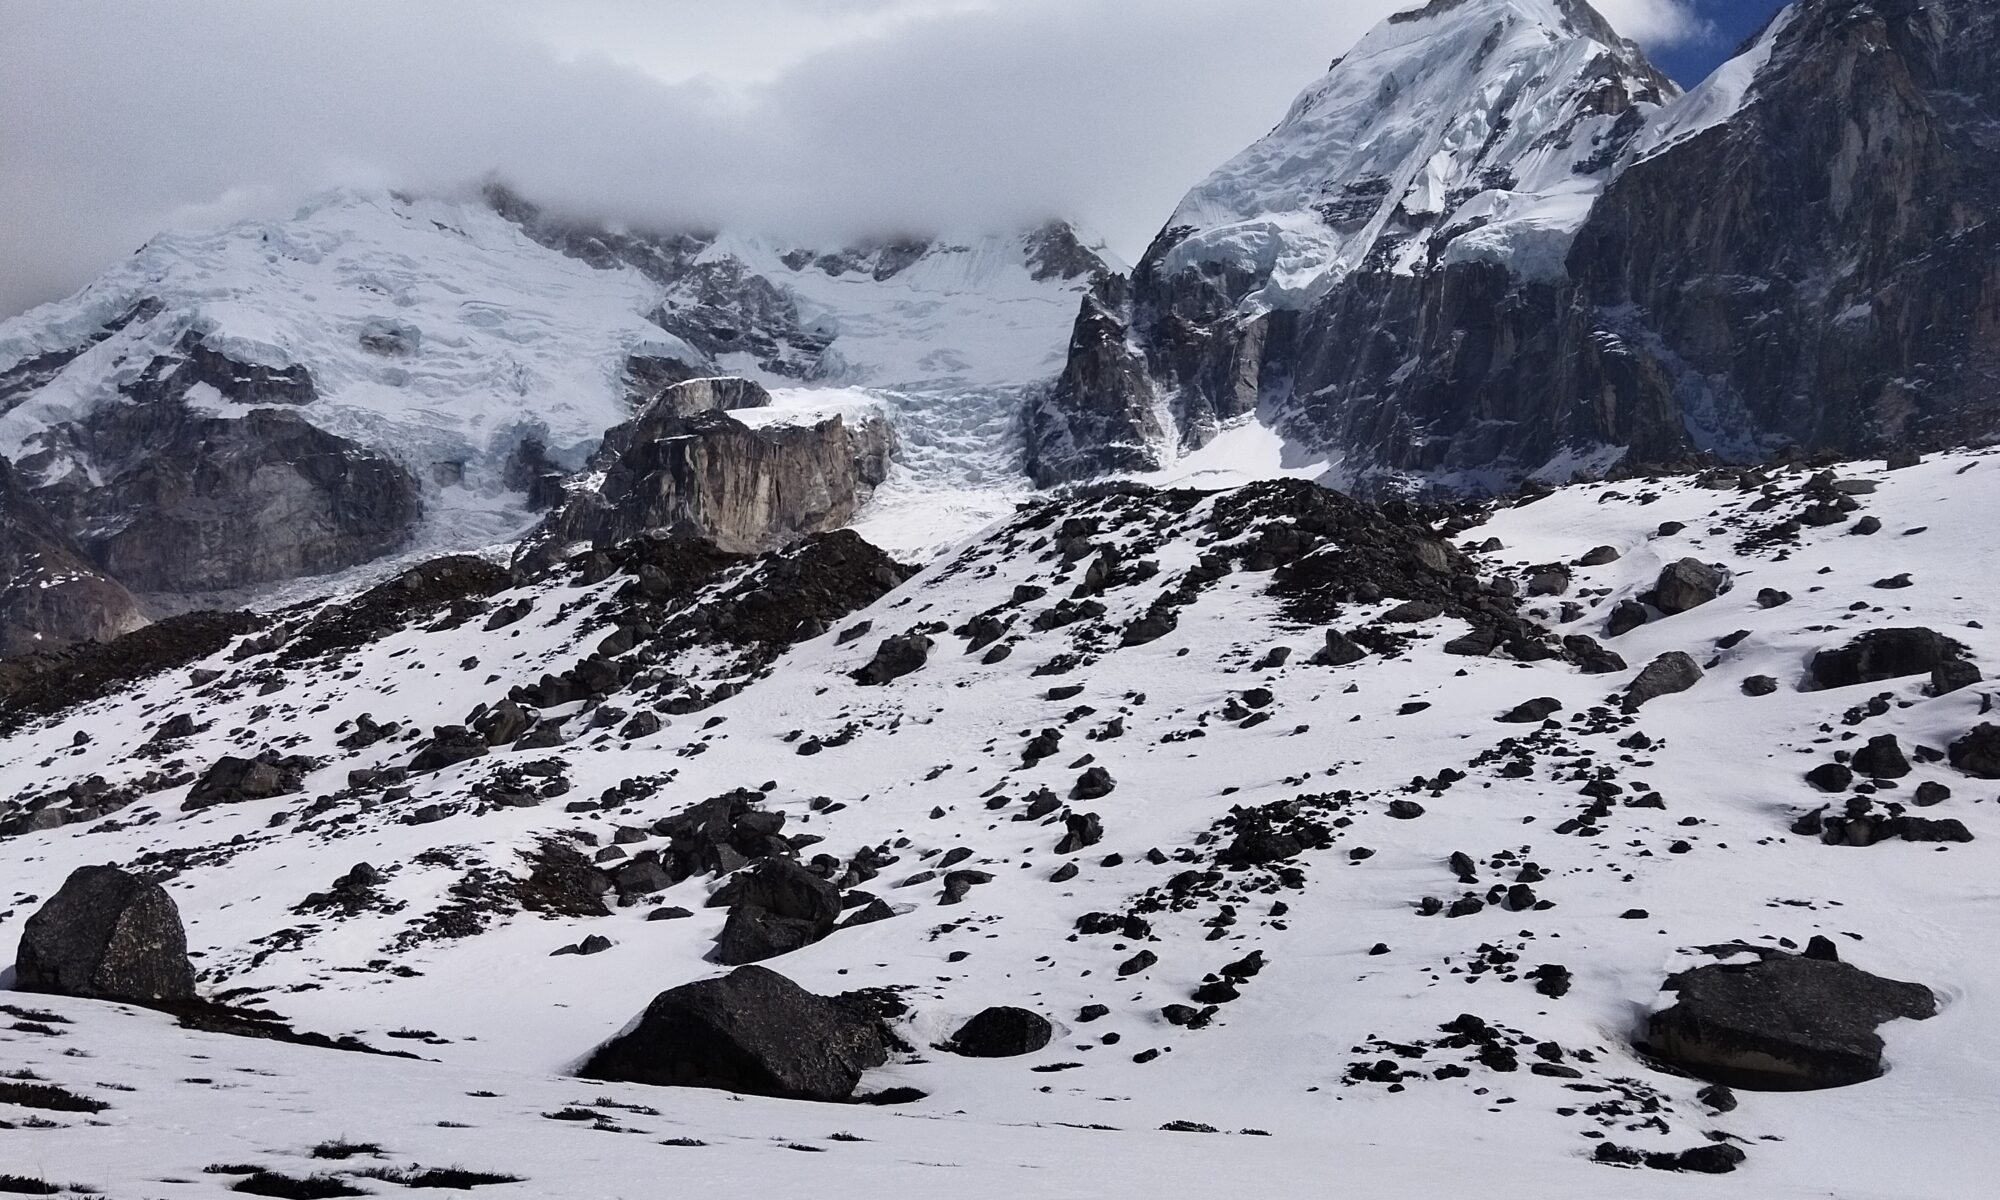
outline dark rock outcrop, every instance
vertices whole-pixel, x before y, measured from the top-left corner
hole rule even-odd
[[[1864,633],[1842,648],[1817,653],[1810,664],[1809,683],[1816,689],[1840,688],[1928,673],[1963,661],[1967,650],[1961,644],[1931,629],[1920,627],[1880,629]]]
[[[554,565],[580,544],[605,550],[654,530],[706,537],[727,553],[754,553],[785,545],[802,537],[846,524],[887,473],[894,442],[889,424],[882,418],[833,416],[811,423],[751,427],[729,416],[725,410],[768,406],[769,398],[754,382],[732,379],[699,379],[666,387],[634,421],[608,431],[588,470],[593,485],[573,490],[524,543],[515,561],[530,571]]]
[[[301,756],[286,756],[268,749],[252,758],[225,756],[218,760],[195,782],[182,806],[185,811],[196,811],[222,804],[242,803],[303,792],[305,774],[318,765],[311,759]]]
[[[0,582],[0,658],[56,649],[78,642],[107,642],[147,623],[138,605],[124,586],[98,570],[62,528],[36,502],[27,484],[5,458],[0,458]]]
[[[1937,998],[1923,985],[1883,979],[1842,962],[1772,953],[1752,964],[1709,964],[1674,976],[1665,987],[1679,995],[1676,1004],[1650,1017],[1645,1036],[1653,1053],[1701,1078],[1732,1087],[1759,1090],[1811,1090],[1859,1083],[1881,1076],[1883,1044],[1876,1028],[1894,1019],[1927,1019],[1937,1012]]]
[[[879,1020],[840,1000],[815,995],[768,969],[746,965],[721,978],[683,985],[656,996],[633,1028],[597,1049],[580,1070],[582,1077],[664,1086],[698,1087],[792,1099],[829,1102],[849,1100],[864,1071],[887,1062],[888,1042]]]
[[[194,974],[178,909],[163,887],[111,866],[88,866],[73,871],[59,891],[25,923],[17,957],[15,986],[21,990],[147,1004],[193,1000],[196,996]]]
[[[195,612],[159,621],[109,642],[80,644],[64,649],[0,661],[0,735],[11,731],[32,718],[51,715],[106,695],[128,683],[195,662],[216,653],[238,637],[262,627],[265,618],[246,612]]]
[[[106,403],[74,425],[58,427],[44,437],[53,446],[21,459],[22,470],[53,481],[35,491],[43,507],[69,531],[97,567],[136,593],[205,593],[331,572],[377,558],[404,545],[423,511],[418,485],[404,468],[388,457],[313,426],[295,410],[260,408],[229,417],[200,414],[171,399],[144,403]]]

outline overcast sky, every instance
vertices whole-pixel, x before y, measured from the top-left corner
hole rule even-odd
[[[532,198],[593,216],[652,224],[723,224],[815,240],[867,233],[1003,227],[1061,214],[1099,231],[1133,258],[1190,185],[1272,125],[1295,95],[1375,21],[1413,0],[0,0],[0,317],[70,292],[158,231],[289,212],[304,195],[345,183],[447,190],[497,171]],[[1599,0],[1619,28],[1690,69],[1719,57],[1730,31],[1702,6],[1768,7],[1767,0]]]

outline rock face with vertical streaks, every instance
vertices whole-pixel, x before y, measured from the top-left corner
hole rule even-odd
[[[894,438],[888,423],[878,416],[840,413],[796,423],[745,424],[725,411],[767,407],[771,399],[758,385],[741,379],[699,379],[665,388],[638,418],[609,432],[583,481],[525,542],[519,561],[531,568],[548,564],[578,546],[611,547],[652,530],[705,536],[727,552],[761,552],[846,523],[887,474]]]

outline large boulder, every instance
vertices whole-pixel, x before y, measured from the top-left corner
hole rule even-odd
[[[872,660],[854,675],[856,681],[865,686],[881,686],[921,669],[927,661],[934,642],[920,630],[907,633],[890,637],[882,642]]]
[[[192,787],[183,805],[184,811],[196,811],[217,805],[269,799],[304,791],[304,775],[317,765],[305,756],[284,756],[268,748],[253,758],[225,756],[217,760]]]
[[[488,739],[462,725],[435,726],[433,737],[419,748],[409,765],[410,772],[419,774],[436,772],[469,760],[487,755],[489,751]]]
[[[1928,673],[1964,660],[1965,646],[1931,629],[1922,627],[1908,627],[1868,631],[1842,648],[1816,653],[1810,667],[1809,681],[1815,689],[1840,688]]]
[[[631,1028],[597,1049],[578,1072],[582,1077],[665,1086],[703,1087],[748,1094],[827,1102],[849,1100],[863,1072],[887,1062],[888,1042],[879,1020],[834,998],[816,996],[767,968],[743,966],[724,977],[684,985],[659,994]]]
[[[1688,611],[1712,601],[1729,588],[1730,577],[1726,570],[1689,558],[1684,558],[1666,567],[1660,575],[1652,595],[1653,605],[1666,615],[1674,615]]]
[[[177,906],[163,888],[111,865],[80,867],[69,876],[60,890],[25,923],[17,956],[15,986],[21,990],[98,999],[150,1003],[192,1000],[196,996],[194,975]]]
[[[1668,979],[1665,989],[1679,993],[1676,1004],[1651,1016],[1646,1032],[1652,1051],[1666,1061],[1701,1078],[1733,1087],[1764,1090],[1814,1090],[1865,1082],[1883,1074],[1883,1043],[1876,1028],[1893,1019],[1927,1019],[1937,1012],[1937,998],[1923,985],[1880,978],[1843,962],[1775,954],[1749,964],[1718,963],[1699,967]]]
[[[1029,1010],[1008,1006],[994,1006],[979,1012],[956,1031],[950,1043],[951,1051],[961,1056],[988,1058],[1015,1057],[1036,1052],[1047,1046],[1053,1035],[1053,1028],[1047,1019]]]
[[[1645,668],[1629,687],[1622,704],[1626,713],[1634,712],[1653,699],[1690,690],[1703,678],[1703,671],[1690,655],[1677,651],[1661,655]]]
[[[810,945],[832,932],[843,909],[838,891],[831,883],[790,859],[774,858],[761,861],[739,874],[710,898],[711,906],[728,905],[732,911],[716,941],[715,960],[721,964],[734,966],[762,961]]]
[[[1949,746],[1950,763],[1959,770],[1975,777],[1986,779],[2000,779],[2000,727],[1989,723],[1983,723]]]

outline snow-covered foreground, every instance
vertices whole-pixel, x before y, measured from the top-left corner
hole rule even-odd
[[[1923,624],[1995,662],[1990,573],[2000,457],[1961,452],[1893,473],[1862,463],[1836,468],[1879,533],[1807,526],[1792,545],[1766,535],[1803,506],[1804,470],[1777,474],[1773,502],[1687,478],[1578,486],[1451,533],[1451,544],[1502,543],[1476,560],[1487,579],[1615,548],[1616,562],[1576,568],[1568,595],[1526,601],[1554,633],[1600,637],[1631,669],[1591,676],[1566,663],[1444,654],[1465,620],[1382,621],[1399,599],[1342,600],[1308,585],[1380,550],[1328,542],[1275,573],[1249,549],[1282,540],[1302,484],[1209,495],[1099,495],[1036,506],[941,559],[867,609],[792,648],[761,678],[715,647],[688,647],[671,670],[706,686],[737,679],[741,692],[629,740],[565,704],[562,741],[410,776],[409,793],[347,788],[349,772],[406,763],[422,735],[586,655],[616,624],[625,577],[532,581],[487,597],[491,611],[529,600],[527,618],[494,630],[432,612],[348,651],[292,661],[283,648],[217,653],[199,689],[180,668],[0,741],[0,796],[27,797],[99,774],[114,787],[156,770],[176,780],[108,816],[0,840],[0,961],[30,914],[79,864],[117,862],[166,879],[209,994],[255,999],[304,1028],[421,1054],[422,1063],[191,1033],[154,1014],[25,995],[4,1000],[70,1019],[0,1030],[0,1070],[27,1069],[110,1106],[94,1115],[1,1108],[0,1171],[89,1184],[117,1197],[219,1194],[236,1178],[205,1166],[352,1169],[301,1157],[330,1137],[378,1143],[390,1165],[458,1166],[522,1177],[491,1194],[639,1197],[673,1189],[1067,1195],[1687,1196],[1933,1200],[1983,1195],[2000,1156],[1985,1133],[2000,1111],[2000,972],[1994,787],[1926,758],[1982,721],[1983,686],[1932,698],[1921,676],[1828,691],[1802,690],[1810,657],[1872,629]],[[564,1073],[666,988],[722,971],[705,959],[723,919],[700,876],[604,916],[553,916],[498,902],[463,922],[468,881],[518,876],[548,838],[619,863],[657,843],[651,824],[739,787],[843,864],[862,846],[895,856],[864,889],[897,912],[764,963],[818,993],[893,986],[910,1009],[895,1025],[909,1046],[863,1085],[927,1093],[898,1107],[821,1106],[573,1080]],[[1752,1093],[1720,1114],[1631,1045],[1666,976],[1730,942],[1801,945],[1821,933],[1861,968],[1933,988],[1940,1015],[1886,1026],[1887,1075],[1834,1092]],[[1936,781],[1953,794],[1925,815],[1962,821],[1971,843],[1829,846],[1790,827],[1826,802],[1803,773],[1883,733],[1899,737],[1918,765],[1884,801]],[[221,756],[268,747],[324,760],[298,794],[182,812],[187,781]],[[1702,607],[1608,638],[1606,616],[1685,556],[1730,567],[1734,588]],[[996,1003],[1031,1008],[1056,1024],[1050,1046],[1025,1058],[976,1060],[936,1048],[971,1014]],[[1721,1135],[1749,1153],[1726,1178],[1618,1170],[1589,1161],[1599,1143],[1677,1152]],[[1254,866],[1220,860],[1252,811],[1323,824],[1325,844]],[[1614,699],[1655,655],[1686,650],[1707,669],[1699,685],[1622,715]],[[935,644],[923,668],[878,688],[851,679],[886,638],[922,626]],[[1204,1021],[1176,1025],[1162,1012],[1255,951],[1265,964]],[[1519,1069],[1498,1069],[1439,1032],[1464,1013],[1511,1033]],[[385,875],[378,898],[348,914],[303,904],[363,860]],[[1513,884],[1532,863],[1537,904],[1424,917],[1420,908]],[[524,807],[492,799],[522,767],[542,763],[568,790]],[[1312,663],[1330,624],[1375,650],[1348,667]],[[411,729],[351,751],[337,744],[362,712]],[[1059,854],[1064,812],[1099,816],[1103,840]],[[949,905],[931,873],[946,863],[992,876]],[[1499,724],[1496,717],[1537,696],[1561,702],[1552,723]],[[1163,634],[1131,636],[1177,589],[1192,593]],[[175,713],[206,727],[138,753]],[[1090,768],[1109,771],[1109,794],[1072,798]],[[615,943],[601,954],[549,956],[592,934]],[[1042,730],[1058,731],[1054,754],[1023,758]],[[549,1119],[568,1105],[595,1108],[602,1122]],[[982,614],[1006,628],[969,653]],[[1477,883],[1454,879],[1453,853],[1471,858]],[[1106,933],[1078,931],[1088,914],[1114,914]],[[1760,698],[1740,686],[1760,674],[1780,684]],[[645,709],[637,688],[606,704]]]

